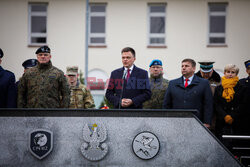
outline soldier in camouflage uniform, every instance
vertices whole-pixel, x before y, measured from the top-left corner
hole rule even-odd
[[[143,108],[146,109],[162,109],[163,103],[164,98],[166,90],[168,86],[169,81],[163,78],[163,74],[162,61],[157,59],[156,59],[152,61],[149,66],[150,76],[150,85],[152,94],[151,99],[143,103]]]
[[[93,98],[90,92],[85,85],[81,84],[80,83],[78,79],[79,74],[78,73],[78,68],[77,66],[73,66],[71,67],[67,67],[67,70],[66,75],[70,88],[70,108],[82,108],[86,109],[90,108],[94,108],[95,106]]]
[[[57,68],[53,66],[50,60],[51,59],[50,48],[47,46],[42,46],[36,51],[38,63],[35,67],[28,69],[23,75],[18,85],[18,107],[21,108],[68,108],[69,104],[69,89],[68,84],[63,72]]]

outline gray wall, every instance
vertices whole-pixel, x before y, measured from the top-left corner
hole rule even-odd
[[[238,162],[229,154],[201,124],[196,118],[183,116],[159,116],[155,117],[141,116],[113,116],[102,114],[102,116],[89,117],[85,115],[83,116],[37,116],[0,116],[0,166],[81,166],[137,166],[168,166],[181,167],[185,166],[210,167],[222,166],[231,167],[240,166]],[[108,136],[106,142],[108,145],[109,151],[102,161],[92,162],[84,158],[80,150],[81,145],[84,141],[82,131],[85,124],[103,123],[107,130]],[[41,160],[34,157],[28,150],[29,140],[29,132],[39,128],[48,129],[54,133],[54,144],[52,152],[48,156]],[[133,153],[132,146],[133,138],[142,131],[149,131],[155,134],[158,138],[160,142],[160,151],[152,160],[144,160],[140,159]]]

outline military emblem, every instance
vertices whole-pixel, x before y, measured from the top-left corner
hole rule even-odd
[[[145,160],[154,158],[158,153],[160,148],[160,143],[158,139],[153,133],[149,132],[142,132],[138,134],[137,134],[134,139],[132,145],[133,150],[136,156],[137,156],[140,158]]]
[[[29,150],[33,156],[34,155],[37,158],[41,160],[42,159],[48,155],[52,150],[53,146],[53,134],[51,131],[43,129],[37,129],[29,133]]]
[[[100,125],[94,124],[93,125],[89,127],[86,123],[83,129],[83,138],[85,142],[81,145],[81,151],[84,157],[89,160],[92,161],[96,161],[100,160],[104,158],[108,151],[108,146],[106,143],[102,143],[106,140],[107,136],[107,132],[103,124]]]

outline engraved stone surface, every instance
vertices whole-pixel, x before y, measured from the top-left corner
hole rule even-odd
[[[147,160],[150,159],[154,158],[158,153],[160,148],[160,143],[156,135],[151,132],[142,132],[138,134],[137,134],[134,139],[132,145],[133,150],[136,156],[140,157],[139,158]]]
[[[34,166],[38,167],[71,166],[121,166],[119,167],[128,166],[144,167],[147,166],[157,166],[164,167],[168,166],[181,167],[185,166],[222,167],[236,167],[240,165],[208,131],[197,119],[190,117],[186,118],[182,117],[151,117],[145,116],[141,117],[125,116],[119,116],[115,117],[111,116],[82,117],[60,116],[42,117],[44,116],[34,117],[33,116],[25,117],[20,116],[16,117],[5,116],[0,118],[0,166]],[[105,141],[100,145],[104,150],[106,146],[102,144],[106,142],[109,151],[101,161],[90,161],[84,158],[80,146],[84,143],[83,128],[85,124],[91,125],[94,123],[104,123],[108,136]],[[53,150],[48,156],[41,160],[39,160],[30,154],[28,148],[28,134],[35,129],[48,129],[53,132],[53,137],[54,141]],[[132,147],[133,140],[136,135],[145,131],[152,132],[156,135],[160,142],[160,149],[158,154],[154,158],[147,160],[139,159],[134,153]],[[85,148],[87,143],[81,147]]]
[[[37,158],[41,160],[42,159],[46,157],[52,150],[53,146],[53,132],[50,131],[46,129],[35,129],[29,133],[29,150],[33,156],[34,155]]]
[[[87,124],[86,123],[83,129],[83,138],[85,142],[81,145],[81,151],[84,157],[87,159],[91,161],[97,161],[102,159],[107,154],[108,150],[108,145],[105,143],[101,143],[105,141],[107,137],[107,133],[106,129],[103,124],[100,124],[99,126],[96,124],[94,124],[89,128]]]

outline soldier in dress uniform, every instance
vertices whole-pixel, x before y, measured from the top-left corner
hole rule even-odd
[[[29,59],[25,60],[22,64],[23,68],[24,68],[24,72],[28,69],[33,67],[36,66],[38,61],[36,60],[38,59]]]
[[[214,96],[215,89],[217,86],[221,84],[221,78],[219,74],[214,70],[213,65],[216,62],[208,61],[201,61],[203,62],[198,62],[200,65],[200,70],[195,74],[198,76],[205,79],[209,80],[211,90]],[[215,112],[213,115],[212,123],[210,129],[213,133],[215,133],[215,129],[216,119]]]
[[[150,76],[149,81],[150,79],[150,85],[152,94],[151,99],[143,103],[143,108],[146,109],[162,109],[163,102],[165,93],[168,86],[169,81],[163,78],[163,72],[162,61],[157,59],[153,59],[149,66]]]
[[[38,48],[36,52],[38,63],[35,67],[28,69],[23,75],[18,86],[18,107],[21,108],[68,108],[69,104],[69,89],[68,84],[63,72],[59,69],[53,66],[51,60],[50,62],[51,56],[51,49],[47,46],[43,46]]]
[[[35,59],[29,59],[25,60],[22,64],[23,68],[24,68],[24,72],[28,69],[33,67],[37,65],[37,60]],[[20,81],[18,81],[16,82],[17,88]],[[20,80],[22,78],[18,79]]]
[[[78,73],[78,67],[76,66],[70,66],[72,67],[67,67],[66,78],[67,76],[68,83],[70,87],[70,104],[69,108],[81,108],[85,109],[94,108],[95,106],[93,98],[90,92],[85,85],[81,84],[79,80],[78,79],[79,74]]]
[[[1,48],[0,49],[0,108],[15,108],[17,105],[16,101],[17,99],[17,95],[15,81],[15,77],[14,73],[11,72],[2,68],[1,64],[4,54]]]
[[[198,62],[200,65],[200,69],[196,74],[196,75],[205,79],[208,79],[209,80],[211,89],[213,94],[214,94],[214,93],[216,86],[220,85],[221,81],[221,78],[219,74],[214,70],[213,66],[214,62],[210,61],[201,61],[203,62]]]
[[[242,93],[243,99],[241,106],[242,114],[240,119],[241,129],[240,133],[246,135],[250,135],[250,104],[249,106],[250,98],[250,60],[248,60],[244,62],[246,69],[246,71],[248,75],[247,77],[239,80],[239,83],[242,89]]]

